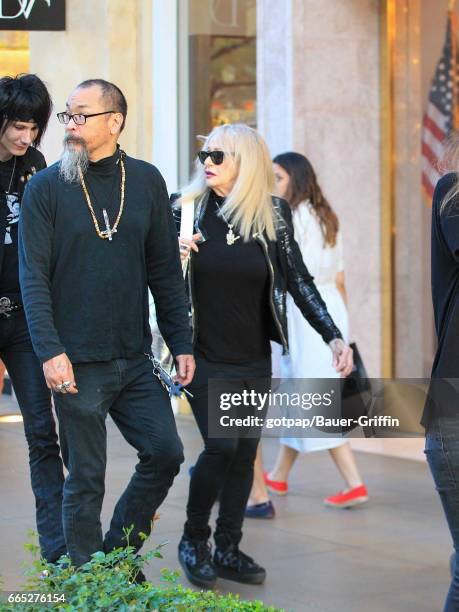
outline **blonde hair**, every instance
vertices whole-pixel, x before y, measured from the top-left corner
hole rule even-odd
[[[218,147],[229,157],[233,159],[238,168],[238,173],[234,186],[226,198],[220,214],[232,222],[236,231],[240,234],[244,241],[250,240],[254,234],[265,232],[270,241],[276,239],[272,194],[274,190],[274,178],[271,159],[268,148],[264,140],[257,131],[244,124],[228,124],[215,127],[207,137],[199,137],[204,139],[203,149],[207,149],[213,143],[218,143]],[[206,182],[204,167],[197,159],[195,163],[195,169],[191,182],[181,190],[182,198],[193,199],[202,197],[209,189]]]

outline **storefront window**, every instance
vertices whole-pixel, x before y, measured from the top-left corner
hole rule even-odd
[[[180,52],[180,124],[180,135],[181,145],[180,174],[182,182],[186,181],[199,144],[196,137],[207,134],[213,127],[226,123],[243,122],[256,127],[256,0],[189,0],[179,3],[179,15],[181,47]]]
[[[18,32],[0,31],[0,56],[1,76],[9,75],[14,76],[28,71],[29,61],[29,36],[28,32]]]

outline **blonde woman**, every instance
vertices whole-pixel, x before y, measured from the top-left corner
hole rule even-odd
[[[287,152],[275,157],[273,161],[277,193],[288,201],[292,212],[295,237],[299,245],[304,262],[313,275],[318,289],[347,343],[348,327],[342,245],[342,239],[337,216],[322,193],[312,166],[306,157],[297,152]],[[343,490],[324,499],[326,505],[338,508],[346,508],[364,503],[368,500],[368,493],[358,470],[350,444],[341,438],[282,438],[278,458],[272,470],[263,476],[268,490],[280,494],[286,494],[288,490],[288,478],[298,454],[324,450],[328,450],[346,484]],[[337,376],[331,362],[329,352],[313,329],[305,322],[301,312],[292,300],[287,299],[288,332],[291,339],[289,355],[283,355],[280,361],[281,376],[287,378],[332,378]],[[256,518],[268,518],[263,515],[268,507],[267,494],[260,475],[262,463],[258,460],[256,481],[246,515]],[[311,350],[303,350],[306,345]]]
[[[245,124],[219,126],[210,133],[198,155],[194,178],[173,205],[179,227],[182,204],[194,202],[194,235],[192,240],[180,237],[182,260],[190,257],[188,275],[194,330],[194,341],[197,370],[189,389],[193,396],[189,401],[204,441],[204,448],[192,472],[184,533],[179,545],[179,560],[189,580],[199,587],[213,587],[218,576],[244,583],[261,584],[267,574],[262,567],[239,549],[245,508],[251,488],[258,438],[212,438],[208,432],[208,380],[214,378],[231,380],[233,391],[252,388],[269,390],[271,371],[270,339],[276,340],[288,351],[285,309],[286,291],[290,292],[302,313],[331,348],[336,369],[345,376],[352,370],[352,351],[344,342],[303,263],[299,249],[293,238],[290,210],[286,202],[273,196],[274,178],[270,157],[266,144],[257,132]],[[211,556],[209,516],[218,495],[220,501],[215,533],[215,553]]]

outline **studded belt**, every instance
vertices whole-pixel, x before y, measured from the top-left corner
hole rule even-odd
[[[23,309],[23,305],[21,303],[13,301],[7,297],[0,297],[0,315],[3,315],[5,317],[10,317],[11,313],[16,312]]]

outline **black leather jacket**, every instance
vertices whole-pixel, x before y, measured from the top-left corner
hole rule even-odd
[[[254,235],[254,239],[260,244],[267,261],[270,277],[271,288],[270,295],[270,339],[282,344],[284,354],[288,353],[288,335],[286,305],[286,295],[288,290],[303,315],[323,339],[327,343],[336,338],[342,338],[341,333],[334,323],[303,261],[300,249],[294,238],[294,234],[290,207],[285,200],[273,196],[277,241],[270,241],[263,235]],[[204,241],[209,237],[202,224],[209,196],[208,191],[195,205],[194,233],[200,232]],[[193,283],[193,250],[191,256],[187,276],[193,323],[193,343],[197,338],[196,319],[197,305],[194,300]],[[171,198],[173,212],[179,233],[181,219],[180,194],[173,194]]]

